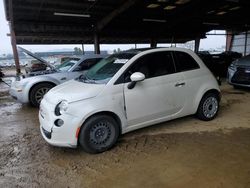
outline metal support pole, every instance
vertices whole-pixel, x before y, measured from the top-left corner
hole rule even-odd
[[[82,55],[86,54],[85,53],[84,48],[84,44],[82,44]]]
[[[94,39],[94,46],[95,54],[100,54],[100,48],[99,39],[99,35],[96,33],[95,32]]]
[[[135,44],[135,49],[137,49],[137,44]]]
[[[199,51],[200,42],[200,38],[196,38],[195,41],[195,50],[194,48],[195,53],[198,53]]]
[[[157,46],[157,41],[153,39],[151,39],[150,44],[151,49],[152,48],[156,48]]]
[[[21,70],[20,66],[18,53],[16,43],[16,38],[15,33],[11,25],[11,23],[9,23],[10,32],[11,36],[11,42],[12,46],[13,54],[14,59],[16,68],[16,73],[17,75],[21,74]]]
[[[248,31],[246,31],[245,34],[245,39],[244,52],[244,56],[248,55],[247,54],[247,41],[248,35]]]

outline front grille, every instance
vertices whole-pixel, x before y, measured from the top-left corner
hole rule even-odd
[[[232,78],[231,82],[237,84],[250,85],[250,73],[249,73],[245,71],[250,69],[242,68],[237,68],[237,71],[236,72]]]
[[[46,131],[43,127],[42,130],[45,136],[49,139],[51,139],[51,132]]]

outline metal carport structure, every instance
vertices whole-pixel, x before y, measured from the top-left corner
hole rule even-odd
[[[14,53],[16,44],[95,44],[95,52],[99,53],[100,49],[99,44],[149,43],[154,47],[157,43],[180,42],[185,42],[190,40],[197,39],[195,44],[199,44],[199,39],[205,37],[205,33],[214,29],[221,29],[230,31],[231,34],[249,30],[250,24],[250,1],[246,0],[146,0],[70,0],[4,0],[6,17],[10,24],[10,27]]]

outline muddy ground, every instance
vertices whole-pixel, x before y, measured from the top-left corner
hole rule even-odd
[[[250,188],[250,90],[236,90],[225,84],[221,87],[223,97],[218,118],[210,122],[203,122],[191,117],[187,117],[136,131],[122,136],[116,146],[112,150],[96,155],[85,154],[80,148],[74,149],[60,148],[49,146],[42,138],[39,131],[38,110],[29,106],[16,103],[8,94],[6,85],[0,84],[0,187],[116,187],[165,187],[191,187],[189,188],[200,187]]]

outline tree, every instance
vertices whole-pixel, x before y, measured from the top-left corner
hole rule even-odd
[[[74,49],[74,55],[82,55],[82,50],[80,48],[76,47]]]
[[[119,47],[118,49],[114,49],[113,52],[113,53],[117,53],[121,52],[121,49]]]

